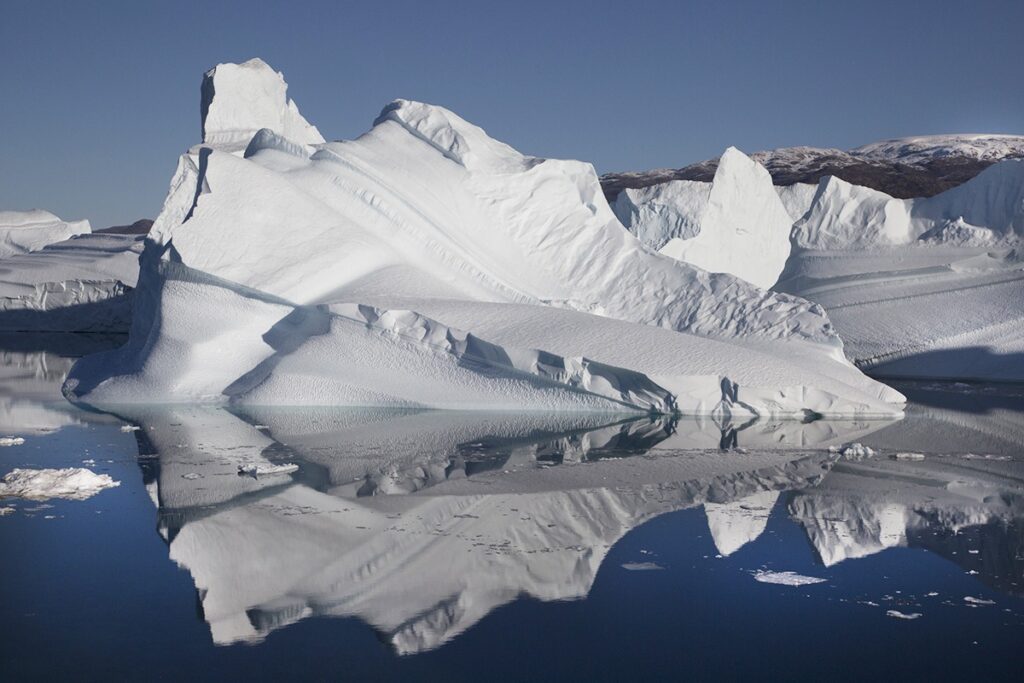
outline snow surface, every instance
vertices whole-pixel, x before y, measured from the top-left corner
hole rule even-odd
[[[774,285],[790,253],[789,235],[793,220],[775,191],[770,175],[764,168],[735,148],[729,147],[722,156],[712,184],[689,181],[672,181],[636,190],[628,189],[619,194],[615,203],[615,211],[621,222],[645,244],[661,253],[716,273],[729,273],[765,289]]]
[[[623,229],[605,200],[591,165],[525,156],[442,107],[399,99],[385,108],[370,131],[354,141],[313,144],[312,138],[289,139],[288,122],[257,132],[238,155],[239,138],[212,138],[182,157],[142,260],[130,340],[124,348],[77,362],[64,389],[70,398],[95,403],[134,401],[192,401],[559,410],[720,412],[749,415],[900,414],[902,396],[862,375],[843,358],[841,344],[820,308],[801,299],[762,290],[728,274],[714,274],[653,252]],[[223,111],[243,111],[251,98],[281,100],[260,85],[236,103],[231,87],[215,90]],[[721,171],[733,188],[708,209],[727,214],[741,182],[732,180],[731,161]],[[758,169],[736,152],[737,179]],[[769,185],[766,192],[781,217],[786,211]]]
[[[74,221],[64,221],[48,211],[36,209],[28,211],[0,211],[0,260],[10,256],[39,250],[49,244],[63,241],[73,236],[92,232],[88,220]]]
[[[83,468],[41,469],[29,469],[15,468],[0,480],[0,497],[18,497],[33,500],[47,500],[55,498],[74,500],[85,500],[105,489],[119,486],[120,482],[115,481],[108,475],[95,473]]]

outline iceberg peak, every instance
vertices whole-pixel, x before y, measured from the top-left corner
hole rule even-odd
[[[319,131],[302,117],[295,102],[287,97],[287,86],[282,73],[276,71],[260,58],[254,58],[240,64],[222,62],[205,73],[201,88],[201,114],[203,143],[230,148],[244,148],[258,131],[266,128],[298,144],[319,144],[326,142]]]
[[[390,121],[397,123],[413,135],[434,147],[446,157],[471,171],[512,172],[524,170],[536,164],[538,160],[525,156],[510,146],[490,137],[483,129],[467,121],[445,107],[404,99],[396,99],[386,106],[374,122],[374,127]]]

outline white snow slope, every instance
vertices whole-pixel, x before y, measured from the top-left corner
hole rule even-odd
[[[66,222],[47,211],[37,209],[28,211],[0,211],[0,260],[12,255],[26,253],[38,250],[49,244],[65,240],[75,235],[90,233],[92,228],[87,220]]]
[[[774,286],[790,252],[789,235],[793,221],[773,187],[771,177],[765,169],[735,148],[729,147],[722,156],[711,184],[689,181],[672,181],[640,189],[626,189],[617,196],[614,209],[618,217],[644,244],[665,254],[712,272],[729,273],[764,288]]]
[[[385,108],[370,131],[354,141],[318,144],[293,119],[255,134],[242,153],[236,135],[222,145],[213,131],[246,128],[240,124],[203,125],[209,139],[183,156],[143,257],[130,341],[123,349],[82,359],[73,369],[64,390],[71,399],[97,403],[131,401],[195,401],[536,409],[763,414],[899,414],[903,396],[863,376],[842,357],[842,345],[820,307],[795,297],[767,292],[730,275],[713,274],[653,252],[622,228],[602,195],[596,174],[588,163],[526,157],[441,107],[398,99]],[[213,71],[215,89],[207,108],[222,122],[244,120],[258,92],[281,106],[280,75],[259,61],[247,62],[245,97],[230,88],[216,88],[217,74],[232,73],[223,64]],[[297,125],[303,138],[287,139]]]

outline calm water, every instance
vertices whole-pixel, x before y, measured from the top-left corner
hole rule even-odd
[[[474,680],[805,679],[1020,680],[1024,637],[1024,388],[935,384],[900,385],[913,400],[905,420],[719,424],[712,420],[619,420],[609,417],[299,409],[229,411],[196,407],[119,409],[116,415],[81,411],[59,400],[59,383],[76,353],[111,341],[38,338],[0,340],[0,431],[26,443],[0,449],[0,475],[16,467],[89,467],[122,483],[85,501],[0,499],[15,511],[0,518],[0,680],[400,679]],[[295,473],[240,477],[238,465],[297,464]],[[877,452],[871,457],[843,456],[829,448],[859,441]],[[802,586],[764,582],[795,577],[819,580]],[[897,459],[899,453],[922,453],[924,460]]]

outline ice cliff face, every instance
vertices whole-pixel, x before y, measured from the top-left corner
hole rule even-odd
[[[88,220],[74,221],[64,221],[48,211],[36,209],[28,211],[0,211],[0,260],[13,255],[36,251],[50,244],[63,241],[73,236],[92,232]]]
[[[789,233],[793,222],[772,185],[771,177],[765,169],[735,148],[728,148],[721,158],[711,185],[690,181],[674,181],[637,190],[626,190],[619,195],[614,204],[617,216],[643,243],[664,254],[715,273],[729,273],[765,289],[774,285],[790,253]]]
[[[219,66],[204,82],[206,142],[182,157],[144,253],[130,343],[118,352],[84,359],[72,370],[66,389],[70,397],[89,400],[196,400],[442,406],[462,388],[476,387],[479,408],[517,396],[521,407],[612,405],[613,409],[707,411],[791,414],[849,412],[893,414],[900,395],[864,377],[841,359],[841,346],[821,308],[795,297],[767,292],[728,274],[714,274],[653,252],[622,228],[602,194],[590,164],[525,156],[444,108],[400,99],[385,107],[369,132],[353,141],[322,143],[284,100],[283,80],[260,62]],[[771,359],[753,366],[724,344],[745,344],[752,357]],[[332,362],[341,346],[355,353],[351,363]],[[373,359],[390,358],[377,376],[366,375]],[[708,211],[731,212],[731,195]],[[361,310],[358,336],[346,311]],[[268,124],[243,144],[251,126]],[[419,375],[418,387],[400,380]],[[785,210],[768,187],[780,215]],[[633,339],[628,353],[621,339]]]

